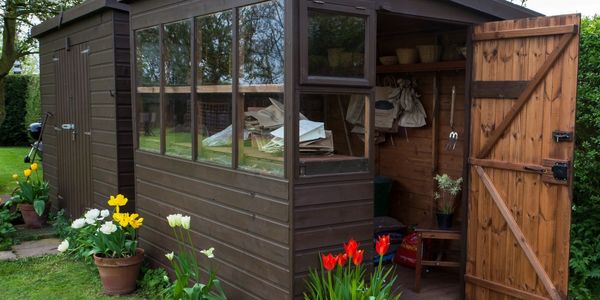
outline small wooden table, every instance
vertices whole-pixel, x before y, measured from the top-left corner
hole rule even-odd
[[[417,234],[417,252],[415,274],[415,292],[420,292],[422,266],[430,266],[453,267],[460,267],[460,262],[454,261],[433,261],[423,260],[423,240],[426,239],[453,240],[461,240],[460,229],[454,229],[445,230],[429,228],[416,228],[415,231]]]

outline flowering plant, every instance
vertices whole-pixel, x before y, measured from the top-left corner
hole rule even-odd
[[[209,273],[208,280],[205,284],[201,283],[200,275],[201,271],[199,265],[198,259],[195,252],[192,239],[190,232],[190,226],[191,220],[190,216],[184,216],[180,214],[172,214],[167,217],[168,224],[172,229],[178,244],[178,253],[171,252],[164,255],[170,262],[175,272],[176,279],[163,295],[164,299],[188,299],[195,300],[199,299],[220,300],[226,300],[227,298],[222,289],[220,282],[216,277],[216,272],[210,268]],[[214,259],[214,247],[204,250],[199,252],[209,259]]]
[[[129,257],[135,255],[137,246],[136,231],[142,224],[144,219],[135,213],[130,214],[121,212],[120,207],[127,205],[128,199],[120,194],[116,196],[111,196],[107,203],[115,208],[112,215],[112,220],[107,220],[112,214],[107,210],[89,209],[82,217],[77,219],[72,222],[71,227],[72,231],[68,238],[59,246],[59,251],[63,252],[68,251],[86,257],[96,254],[111,258]]]
[[[402,293],[391,290],[397,277],[392,276],[393,268],[385,270],[382,265],[383,257],[389,248],[390,242],[390,236],[379,236],[376,245],[376,251],[379,256],[379,264],[372,274],[368,275],[363,264],[364,250],[360,249],[358,243],[352,239],[344,244],[344,252],[334,255],[331,253],[326,254],[321,254],[321,266],[320,270],[311,270],[307,282],[308,292],[304,293],[305,300],[378,300],[399,299]]]
[[[454,212],[455,204],[455,198],[461,190],[463,181],[462,177],[457,179],[452,179],[449,175],[445,174],[441,175],[437,174],[434,178],[438,185],[438,189],[442,192],[441,194],[437,192],[434,194],[434,198],[437,202],[438,212],[441,214],[451,214]]]
[[[38,173],[39,165],[36,163],[32,163],[29,168],[23,170],[24,179],[22,179],[16,174],[12,174],[12,179],[16,182],[18,186],[12,193],[12,197],[7,201],[5,205],[8,206],[13,204],[24,203],[32,205],[37,215],[42,216],[46,209],[46,203],[48,200],[48,195],[49,187],[47,182],[41,179]],[[31,176],[35,173],[35,177]]]

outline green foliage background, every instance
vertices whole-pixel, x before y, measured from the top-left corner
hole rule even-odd
[[[27,133],[27,128],[25,124],[26,106],[28,95],[28,88],[32,75],[9,75],[6,79],[6,83],[4,92],[6,101],[6,110],[7,114],[5,120],[0,127],[0,146],[20,146],[27,145],[29,141]]]
[[[600,299],[600,238],[600,175],[600,16],[595,16],[582,19],[580,59],[578,78],[578,95],[576,133],[575,176],[574,199],[572,217],[571,241],[570,278],[570,299]]]

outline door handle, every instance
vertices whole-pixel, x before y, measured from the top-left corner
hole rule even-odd
[[[86,131],[82,133],[85,135],[90,136],[91,136],[91,131]]]

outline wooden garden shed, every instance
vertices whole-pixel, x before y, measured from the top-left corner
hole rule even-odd
[[[40,58],[40,84],[42,111],[51,113],[44,136],[44,177],[50,184],[50,198],[71,217],[76,218],[86,209],[92,207],[105,207],[107,196],[121,192],[134,199],[133,157],[131,121],[129,48],[129,22],[127,5],[113,0],[90,0],[34,27],[31,34],[39,40]]]
[[[468,299],[508,298],[567,299],[569,236],[579,23],[579,15],[547,17],[502,0],[189,0],[128,0],[130,27],[126,27],[124,7],[111,1],[90,1],[33,30],[40,37],[43,109],[54,113],[57,131],[49,130],[46,173],[56,192],[62,181],[65,161],[84,152],[61,152],[60,144],[74,134],[60,126],[72,123],[60,117],[63,87],[57,75],[61,60],[78,43],[77,53],[87,52],[92,135],[86,137],[91,157],[89,171],[76,178],[93,182],[95,202],[102,203],[107,195],[118,190],[135,199],[135,209],[146,219],[140,231],[141,244],[155,264],[169,266],[164,254],[177,247],[164,217],[174,212],[192,216],[192,237],[197,248],[215,247],[216,258],[201,263],[215,267],[230,299],[300,299],[309,268],[318,266],[318,252],[339,250],[341,243],[352,237],[368,248],[372,244],[375,213],[391,216],[409,226],[428,227],[435,218],[433,175],[445,173],[466,179],[460,204],[456,209],[462,242],[452,246],[460,251],[457,294]],[[398,104],[380,102],[405,85],[416,89],[409,96],[421,100],[413,119],[394,112]],[[388,205],[376,207],[374,181],[380,175],[393,181]],[[102,43],[86,39],[105,28]],[[131,60],[131,99],[125,68]],[[448,146],[451,131],[458,133],[458,141]],[[400,64],[382,62],[397,54]],[[133,127],[133,149],[129,143],[129,129]],[[135,195],[131,185],[132,171],[135,175]],[[91,67],[104,58],[102,67]],[[95,77],[92,70],[104,71]]]

